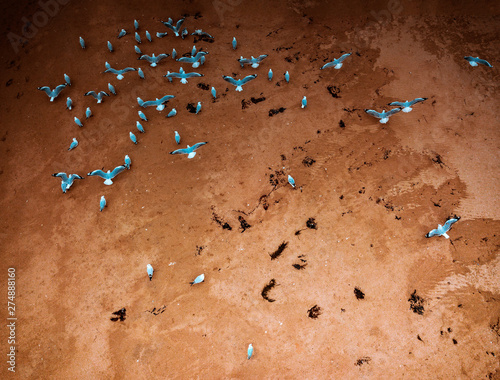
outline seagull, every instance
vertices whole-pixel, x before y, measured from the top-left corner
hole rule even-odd
[[[174,108],[168,113],[167,118],[169,118],[175,116],[177,113],[176,109]]]
[[[134,26],[135,30],[138,30],[139,28],[139,24],[137,20],[134,20]]]
[[[103,96],[109,96],[110,95],[103,91],[101,91],[97,93],[94,91],[90,91],[86,93],[85,92],[85,96],[89,96],[89,95],[93,97],[97,100],[97,103],[101,103],[103,99]]]
[[[304,96],[301,103],[301,108],[306,108],[307,104],[307,101],[306,96]]]
[[[146,116],[142,111],[138,111],[138,114],[141,119],[145,121],[149,121],[148,120]]]
[[[104,184],[107,185],[112,185],[113,183],[112,179],[127,168],[123,165],[121,165],[116,167],[113,171],[109,170],[106,172],[100,169],[99,170],[95,170],[87,174],[89,176],[98,176],[104,179],[105,179]]]
[[[175,140],[177,144],[180,144],[181,138],[178,132],[176,131],[174,131],[175,136]]]
[[[188,83],[187,78],[198,77],[202,77],[205,75],[194,72],[186,73],[181,66],[179,73],[172,72],[171,74],[168,70],[167,75],[163,75],[168,78],[170,82],[172,82],[172,78],[179,78],[181,83],[184,84]]]
[[[203,29],[197,29],[190,35],[197,35],[203,37],[207,37],[211,39],[214,39],[214,37],[208,33],[203,31],[201,30]]]
[[[196,46],[194,45],[191,52],[191,56],[195,56],[196,54],[196,50],[197,52]]]
[[[142,52],[138,46],[134,45],[134,49],[137,54],[142,55]]]
[[[131,140],[134,144],[137,144],[137,139],[135,135],[131,132],[129,132],[129,136]]]
[[[199,102],[197,103],[196,112],[194,113],[198,114],[201,110],[202,107],[201,102]]]
[[[70,86],[71,86],[71,82],[70,77],[66,74],[64,74],[64,78],[67,85]]]
[[[73,138],[73,140],[68,149],[68,151],[69,151],[77,147],[78,146],[78,142],[76,138]]]
[[[255,59],[252,55],[250,59],[245,58],[244,59],[242,55],[238,60],[242,68],[243,66],[244,68],[244,64],[248,64],[251,65],[252,68],[257,68],[261,62],[261,61],[267,57],[267,55],[261,55]]]
[[[38,90],[44,91],[50,98],[51,103],[67,85],[68,84],[60,84],[62,85],[58,85],[54,90],[51,90],[48,86],[38,87]]]
[[[125,29],[121,29],[121,30],[118,36],[118,39],[126,35],[126,31]]]
[[[216,98],[216,90],[213,86],[211,89],[211,93],[214,99]]]
[[[137,59],[141,60],[145,60],[149,62],[151,67],[156,67],[159,62],[163,59],[168,57],[170,55],[166,54],[159,54],[157,57],[153,52],[152,56],[147,55],[143,55]]]
[[[106,206],[106,200],[104,196],[105,195],[101,196],[100,203],[100,211],[102,212],[103,210]]]
[[[92,113],[90,107],[87,107],[86,112],[86,119],[90,118],[92,115]]]
[[[79,37],[80,47],[81,45],[82,49],[85,49],[85,42],[83,38],[81,37]]]
[[[83,125],[79,118],[75,117],[74,116],[74,121],[79,127],[83,127]]]
[[[236,91],[243,91],[242,86],[257,77],[257,74],[252,74],[254,75],[249,75],[247,76],[241,80],[236,80],[233,78],[229,76],[223,76],[223,79],[236,86]]]
[[[395,109],[391,109],[391,110],[386,112],[384,109],[382,113],[379,113],[373,110],[367,109],[365,109],[365,112],[375,117],[380,119],[380,123],[385,124],[389,119],[389,117],[401,111],[401,108],[396,108]]]
[[[141,39],[138,33],[136,31],[135,34],[135,40],[140,44],[142,43]]]
[[[183,62],[192,63],[192,68],[196,68],[200,66],[200,64],[203,64],[205,58],[204,57],[208,52],[201,51],[190,57],[182,57],[176,60],[179,62]]]
[[[116,91],[114,87],[111,83],[108,83],[108,88],[110,92],[114,95],[116,95]]]
[[[488,67],[494,67],[487,61],[479,58],[479,57],[465,56],[464,59],[466,59],[469,63],[470,65],[474,67],[478,66],[479,63]]]
[[[289,73],[287,70],[285,74],[285,79],[287,83],[289,83],[290,77]]]
[[[110,67],[104,71],[105,73],[109,72],[116,75],[118,80],[122,80],[124,78],[123,75],[125,73],[131,71],[136,71],[136,69],[131,67],[127,67],[127,68],[121,70],[117,70]]]
[[[237,41],[235,37],[233,37],[232,43],[232,47],[234,51],[235,50],[237,46]]]
[[[58,172],[60,173],[55,173],[51,175],[54,177],[58,177],[62,179],[61,187],[64,194],[72,185],[74,180],[77,179],[83,179],[85,178],[77,174],[70,174],[68,178],[67,174],[64,172]]]
[[[107,41],[107,46],[109,51],[112,52],[114,51],[113,47],[110,41]]]
[[[141,68],[138,68],[138,74],[141,79],[145,79],[145,76]]]
[[[151,41],[152,43],[152,38],[150,33],[146,30],[145,35],[146,33],[146,37],[150,43]]]
[[[157,98],[153,101],[144,101],[140,98],[138,97],[137,99],[138,103],[141,107],[145,108],[149,106],[156,106],[157,111],[162,111],[165,107],[165,103],[166,103],[171,99],[176,97],[172,95],[165,95],[165,96],[159,99]]]
[[[168,33],[166,32],[163,33],[157,32],[156,35],[158,38],[162,38],[168,35]]]
[[[153,275],[153,273],[154,271],[152,266],[149,264],[147,264],[147,273],[151,282]]]
[[[192,285],[197,284],[203,282],[204,280],[204,274],[202,274],[195,278],[196,279],[192,282],[189,283]]]
[[[181,33],[181,37],[184,41],[184,39],[188,34],[188,32],[186,28],[184,28]]]
[[[203,145],[207,144],[209,142],[201,142],[196,144],[192,146],[187,145],[187,148],[174,150],[175,151],[170,152],[170,154],[188,154],[188,159],[192,159],[196,154],[196,149],[197,149]]]
[[[179,37],[180,36],[179,31],[185,19],[186,18],[183,18],[178,21],[177,22],[175,26],[173,26],[173,21],[170,17],[167,22],[161,21],[163,24],[169,28],[174,32],[175,36]]]
[[[344,60],[352,54],[353,53],[346,53],[348,54],[344,54],[339,58],[327,63],[323,66],[322,65],[321,70],[328,68],[333,66],[335,69],[339,69],[342,67],[343,63]]]
[[[248,360],[252,357],[254,349],[253,348],[252,344],[249,344],[247,352],[247,358]]]
[[[177,55],[177,53],[175,49],[176,48],[173,48],[171,56],[172,56],[172,59],[175,59]]]
[[[289,174],[288,176],[288,182],[294,189],[295,187],[295,181]]]
[[[111,67],[111,66],[106,60],[105,65],[106,69],[112,68]]]
[[[428,98],[415,98],[414,100],[410,101],[407,100],[406,102],[399,102],[397,101],[389,103],[388,105],[393,106],[403,107],[402,110],[402,112],[407,113],[411,111],[413,109],[410,107],[416,103],[425,101]]]
[[[70,97],[67,97],[66,108],[70,110],[72,109],[72,101]]]
[[[273,77],[273,73],[271,69],[270,69],[268,73],[268,80],[271,81]]]
[[[139,122],[140,121],[136,121],[136,126],[139,131],[139,132],[144,133],[145,133],[145,131],[143,127]]]
[[[434,236],[443,236],[447,239],[449,239],[449,235],[447,233],[451,228],[451,226],[459,220],[460,220],[460,217],[456,216],[454,217],[456,218],[451,218],[446,221],[443,227],[439,223],[437,229],[435,229],[431,230],[428,234],[425,235],[426,239]]]
[[[125,155],[124,162],[124,166],[128,169],[130,169],[131,164],[131,160],[129,156],[127,155]]]

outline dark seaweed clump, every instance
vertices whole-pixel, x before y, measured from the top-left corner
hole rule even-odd
[[[423,315],[424,311],[424,299],[419,296],[416,294],[416,290],[413,291],[415,292],[413,292],[408,300],[410,303],[410,309],[415,313],[420,314],[418,315]]]
[[[186,107],[187,110],[191,113],[196,113],[196,105],[193,103],[188,103]]]
[[[273,260],[279,257],[286,248],[288,244],[288,242],[282,242],[276,250],[271,255],[270,253],[271,259],[272,260]]]
[[[315,218],[309,218],[306,223],[306,227],[310,229],[317,229],[317,223],[315,222]]]
[[[207,84],[203,83],[199,83],[198,82],[197,87],[203,90],[207,90],[206,91],[210,89],[210,86]]]
[[[317,160],[315,160],[311,157],[308,156],[304,158],[302,162],[306,167],[309,167],[313,165],[316,161]]]
[[[275,279],[271,279],[269,283],[264,287],[261,293],[262,297],[269,302],[275,302],[275,299],[272,299],[268,297],[268,294],[271,289],[276,286],[276,282]]]
[[[365,297],[365,295],[359,288],[355,287],[354,292],[355,295],[358,300],[360,299],[364,299]]]
[[[252,226],[241,216],[239,216],[238,219],[240,223],[240,226],[242,230],[241,232],[243,233],[246,229],[250,228]]]
[[[269,117],[271,117],[279,113],[285,112],[286,108],[282,107],[278,109],[271,109],[269,112]]]
[[[112,313],[112,314],[118,316],[116,317],[111,317],[110,320],[114,322],[118,321],[124,321],[126,317],[126,308],[123,308],[117,311]]]
[[[311,309],[309,309],[307,313],[308,313],[308,317],[313,319],[317,319],[320,314],[322,313],[321,309],[318,305],[314,305]]]

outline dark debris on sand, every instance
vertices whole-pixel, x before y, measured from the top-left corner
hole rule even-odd
[[[238,220],[240,223],[240,228],[242,229],[241,233],[245,232],[245,230],[250,228],[251,226],[241,215],[239,217],[238,215]]]
[[[368,363],[372,360],[371,359],[370,357],[361,357],[363,358],[359,358],[355,363],[356,366],[360,366],[366,363]]]
[[[416,290],[413,291],[415,292],[413,292],[408,300],[410,303],[410,309],[415,313],[420,314],[418,315],[423,315],[424,311],[424,299],[417,295]]]
[[[309,309],[307,313],[308,313],[308,317],[313,319],[317,319],[320,314],[322,314],[321,308],[317,305],[314,305],[313,307]]]
[[[110,320],[114,322],[118,321],[124,321],[126,317],[126,308],[123,308],[119,310],[112,313],[114,315],[116,315],[116,317],[111,317]]]
[[[308,156],[303,159],[302,164],[307,167],[309,167],[313,165],[316,161],[312,157]]]
[[[275,302],[275,299],[269,298],[268,294],[270,290],[276,286],[276,282],[275,279],[271,279],[269,283],[265,285],[261,293],[262,297],[269,302]]]
[[[286,108],[282,107],[278,109],[271,109],[269,112],[269,117],[271,117],[279,113],[285,112]]]
[[[203,83],[199,83],[198,82],[197,87],[203,90],[208,91],[210,89],[210,85]]]
[[[228,223],[224,221],[214,212],[213,211],[213,215],[212,220],[216,222],[218,224],[224,229],[232,230],[232,228]]]
[[[357,287],[355,287],[354,292],[355,295],[358,300],[360,299],[364,299],[365,298],[365,294]]]
[[[271,255],[270,253],[271,259],[272,260],[273,260],[279,257],[286,248],[287,248],[288,242],[283,241],[276,250]]]
[[[330,93],[333,98],[340,98],[339,93],[340,93],[340,89],[337,86],[331,85],[326,87],[328,88],[327,89],[329,93]]]
[[[187,110],[191,113],[196,113],[196,105],[193,103],[188,103],[186,107]]]
[[[267,99],[263,96],[258,98],[252,97],[248,100],[243,99],[241,102],[242,105],[242,109],[246,109],[247,108],[252,104],[256,104],[258,103],[266,100]]]

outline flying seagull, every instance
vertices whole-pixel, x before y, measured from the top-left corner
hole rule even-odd
[[[67,97],[66,108],[69,110],[73,109],[72,108],[72,99],[69,97]]]
[[[67,85],[68,84],[60,84],[62,85],[58,85],[54,90],[51,90],[48,86],[38,87],[38,90],[44,91],[49,97],[51,102],[53,102],[53,101]]]
[[[97,103],[101,103],[103,99],[103,96],[109,96],[110,95],[103,91],[101,91],[97,93],[94,91],[90,91],[86,93],[85,92],[85,96],[90,96],[94,97],[97,101]]]
[[[57,177],[61,178],[62,181],[61,186],[63,193],[67,193],[66,192],[72,185],[74,180],[77,179],[83,179],[85,178],[77,174],[70,174],[68,178],[67,174],[64,172],[58,172],[60,173],[56,173],[52,174],[53,177]]]
[[[203,31],[201,30],[203,29],[197,29],[190,35],[195,35],[203,37],[207,37],[211,39],[214,39],[214,37],[208,33]]]
[[[112,179],[127,168],[123,165],[121,165],[116,167],[113,171],[109,170],[106,172],[100,169],[99,170],[95,170],[87,174],[89,176],[98,176],[104,179],[105,179],[104,184],[107,185],[112,185],[113,183]]]
[[[447,233],[451,228],[451,226],[459,220],[460,220],[460,217],[456,216],[453,218],[449,218],[442,227],[439,223],[437,229],[434,229],[425,235],[426,239],[434,236],[443,236],[447,239],[449,239],[449,235]]]
[[[465,56],[464,59],[466,59],[469,63],[470,65],[474,67],[478,66],[479,63],[488,67],[493,67],[488,61],[478,58],[480,57]]]
[[[147,273],[150,280],[151,282],[153,275],[154,270],[153,267],[149,264],[147,264]]]
[[[375,117],[380,119],[380,123],[385,124],[389,119],[389,117],[401,111],[401,108],[396,108],[395,109],[391,109],[391,110],[386,112],[384,109],[382,113],[379,113],[373,110],[367,109],[365,109],[365,112]]]
[[[173,25],[173,21],[170,17],[167,22],[161,21],[163,24],[169,28],[174,32],[175,36],[179,37],[180,35],[179,31],[185,19],[186,18],[183,18],[178,21],[177,22],[175,26]]]
[[[249,75],[244,78],[240,80],[236,80],[233,78],[229,76],[223,76],[223,79],[236,86],[236,91],[243,91],[242,86],[257,77],[257,74],[252,74],[254,75]]]
[[[246,58],[242,58],[244,57],[242,55],[238,60],[242,68],[243,66],[244,68],[244,64],[248,64],[251,65],[252,68],[257,68],[261,62],[261,61],[267,57],[267,55],[261,55],[255,59],[252,55],[250,59]]]
[[[121,29],[120,33],[119,31],[118,39],[126,35],[126,31],[125,29]]]
[[[145,60],[149,62],[151,67],[156,67],[159,62],[163,59],[168,57],[170,55],[166,54],[159,54],[157,57],[153,52],[152,56],[147,55],[143,55],[137,59],[141,60]]]
[[[200,65],[204,63],[205,58],[204,56],[209,53],[208,52],[200,51],[194,55],[190,57],[182,57],[176,60],[179,62],[183,62],[192,63],[192,67],[195,68],[199,67]]]
[[[296,185],[295,186],[295,181],[292,176],[288,175],[288,182],[294,189]]]
[[[252,357],[254,349],[253,348],[252,344],[249,344],[247,352],[247,358],[248,360]]]
[[[187,148],[179,149],[170,152],[170,154],[188,154],[188,159],[192,159],[196,154],[196,149],[197,149],[203,145],[207,144],[209,142],[201,142],[196,144],[192,146],[187,145]]]
[[[204,274],[200,274],[202,275],[197,276],[194,281],[190,282],[191,285],[197,284],[203,282],[204,280]]]
[[[348,54],[343,54],[341,57],[334,60],[325,64],[325,65],[321,67],[321,70],[331,67],[334,67],[335,69],[339,69],[342,67],[343,63],[344,60],[352,54],[353,53],[346,53]]]
[[[71,86],[71,82],[70,77],[66,74],[64,74],[64,78],[67,85],[70,86]]]
[[[130,169],[131,165],[131,160],[129,156],[127,155],[125,155],[124,162],[124,166],[128,169]]]
[[[415,98],[414,100],[410,101],[407,100],[406,102],[399,102],[397,101],[389,103],[388,105],[393,106],[403,107],[402,110],[402,112],[407,113],[411,111],[412,110],[411,106],[419,102],[422,102],[428,99],[426,98]]]
[[[171,99],[176,97],[172,95],[165,95],[165,96],[159,99],[157,98],[153,101],[144,101],[140,98],[138,96],[137,100],[139,105],[144,108],[151,106],[156,106],[157,111],[161,111],[165,108],[165,104]]]
[[[120,80],[121,80],[124,78],[123,74],[130,71],[136,71],[136,69],[131,67],[129,67],[119,70],[109,67],[103,72],[107,73],[108,72],[117,75],[117,79]]]
[[[73,140],[68,149],[68,151],[69,151],[77,147],[78,146],[78,142],[76,138],[73,138]]]
[[[188,83],[187,79],[189,78],[196,77],[202,77],[205,75],[194,72],[186,73],[183,69],[181,66],[179,73],[172,72],[171,74],[168,70],[167,75],[163,75],[168,78],[170,82],[172,82],[172,78],[179,78],[181,83],[184,84]]]
[[[100,211],[102,212],[103,210],[106,206],[106,200],[104,196],[105,195],[101,196],[100,203]]]

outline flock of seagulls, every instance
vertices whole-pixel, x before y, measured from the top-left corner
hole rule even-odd
[[[194,45],[189,56],[184,56],[176,59],[177,53],[174,48],[171,54],[164,53],[156,55],[143,54],[136,44],[133,49],[139,56],[138,60],[147,61],[151,67],[157,67],[160,62],[170,56],[178,62],[191,64],[192,68],[197,68],[205,63],[208,52],[204,51],[198,51]],[[386,111],[379,112],[369,109],[365,109],[366,113],[378,119],[383,124],[387,123],[390,117],[400,112],[408,113],[416,103],[423,102],[428,98],[416,98],[411,101],[389,103],[388,106],[397,107]],[[125,155],[124,164],[117,166],[112,170],[104,171],[104,168],[89,172],[87,176],[97,176],[104,179],[104,185],[112,185],[115,177],[126,170],[131,169],[132,162],[129,156]],[[137,97],[138,105],[143,108],[154,107],[159,111],[163,111],[169,100],[174,99],[175,95],[166,95],[161,98],[145,101]],[[185,72],[181,66],[178,72],[167,72],[165,76],[170,83],[174,79],[180,79],[180,83],[187,84],[190,78],[202,77],[205,75],[195,72]],[[167,21],[161,21],[175,36],[184,39],[188,34],[187,28],[183,28],[184,18],[175,22],[170,17]],[[116,76],[117,80],[122,80],[125,74],[136,70],[140,78],[146,79],[141,68],[127,67],[120,69],[113,68],[106,61],[104,73],[110,73]],[[71,80],[69,76],[64,74],[65,83],[57,86],[53,90],[49,86],[37,87],[48,95],[50,102],[54,101],[67,86],[71,86]],[[64,172],[59,172],[51,175],[60,179],[62,192],[66,193],[71,187],[76,179],[85,179],[76,173],[68,175]],[[443,236],[449,238],[447,233],[460,218],[456,216],[447,220],[443,226],[439,224],[437,228],[430,231],[425,237]],[[235,86],[235,91],[242,92],[244,85],[257,78],[257,74],[246,75],[243,79],[235,79],[231,76],[222,76],[224,80]],[[209,143],[199,142],[191,146],[171,151],[171,155],[185,154],[189,160],[195,157],[199,148]],[[242,68],[246,65],[250,65],[254,69],[259,67],[267,56],[266,54],[255,57],[245,58],[241,56],[237,60]],[[320,70],[330,68],[341,69],[345,60],[353,54],[347,53],[334,60],[323,65]],[[84,95],[94,97],[98,104],[111,95],[104,91],[88,91]],[[490,63],[477,57],[465,56],[471,66],[483,65],[489,67],[493,67]],[[138,20],[134,20],[134,36],[137,43],[141,45],[142,41],[138,32],[139,26]],[[197,28],[191,35],[214,39],[212,35]],[[204,282],[205,277],[202,273],[189,284],[194,285]],[[152,265],[147,264],[147,274],[151,282],[154,271]],[[296,182],[292,176],[288,174],[288,183],[292,188],[296,188]],[[66,109],[71,111],[73,107],[73,100],[67,96]],[[247,359],[252,357],[254,350],[252,344],[248,344]],[[100,200],[100,212],[106,207],[106,200],[103,194]],[[181,137],[178,131],[174,131],[174,138],[177,145],[181,143]],[[68,150],[74,150],[79,143],[74,137]],[[135,126],[140,133],[146,133],[143,127],[138,120]],[[129,136],[134,145],[138,143],[136,135],[130,131]],[[121,29],[117,37],[119,40],[128,34],[125,29]],[[111,94],[116,95],[116,88],[108,82],[108,89]],[[307,99],[304,95],[301,102],[301,109],[307,108]],[[156,32],[156,38],[163,38],[169,34],[166,32]],[[107,40],[107,48],[111,53],[115,50],[111,42]],[[138,111],[139,118],[144,121],[148,120],[146,116],[142,111]],[[79,42],[82,49],[87,49],[84,39],[80,37]],[[237,50],[237,41],[234,37],[231,43],[232,49]],[[166,116],[171,117],[176,115],[177,111],[174,107]],[[74,122],[80,127],[84,126],[79,118],[74,117]],[[86,119],[93,116],[89,106],[86,111]],[[195,113],[201,112],[202,104],[198,101]],[[273,72],[270,68],[267,77],[270,82],[273,78]],[[216,89],[212,86],[211,91],[213,98],[217,97]],[[284,75],[287,83],[291,80],[287,70]],[[151,42],[152,38],[150,33],[146,31],[146,39]]]

